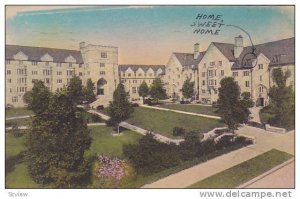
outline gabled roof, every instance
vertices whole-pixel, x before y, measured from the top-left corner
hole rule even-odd
[[[234,51],[234,45],[232,44],[226,43],[212,42],[220,51],[229,61],[234,61],[235,59],[233,51]]]
[[[52,58],[53,56],[53,62],[63,63],[67,57],[71,55],[71,56],[75,58],[77,64],[82,64],[83,62],[82,56],[80,51],[75,50],[59,49],[52,48],[36,47],[23,46],[15,45],[6,45],[5,59],[10,60],[14,59],[14,55],[15,55],[20,52],[23,52],[27,57],[28,55],[28,60],[33,61],[41,61],[40,58],[46,54],[49,54]]]
[[[131,64],[127,64],[125,65],[119,65],[118,70],[119,68],[119,72],[124,72],[129,68],[130,68],[135,72],[140,68],[145,72],[147,72],[150,67],[154,72],[157,72],[158,69],[161,69],[165,74],[165,65],[137,65]]]
[[[254,54],[257,56],[262,53],[265,56],[271,61],[269,66],[279,66],[281,65],[295,63],[295,52],[294,54],[295,46],[295,37],[291,38],[271,42],[255,45],[254,44],[255,49]],[[233,44],[213,42],[213,43],[222,53],[229,61],[234,62],[232,69],[238,69],[251,68],[252,66],[243,64],[241,63],[247,59],[252,60],[256,58],[253,54],[251,56],[252,50],[252,46],[245,47],[240,55],[237,59],[234,56],[234,46]]]
[[[203,57],[205,53],[205,50],[204,52],[200,52],[199,57],[198,55],[197,59],[194,59],[194,54],[192,53],[176,53],[178,52],[173,53],[176,57],[182,66],[192,66],[190,65],[198,66],[198,65]]]

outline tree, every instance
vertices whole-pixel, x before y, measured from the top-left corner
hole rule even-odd
[[[141,97],[143,98],[143,100],[144,102],[144,98],[148,96],[149,92],[149,89],[147,83],[144,81],[143,81],[139,88],[138,92]]]
[[[52,94],[51,93],[47,87],[46,87],[42,81],[39,81],[35,82],[33,87],[31,91],[26,92],[23,97],[24,101],[28,104],[28,108],[32,110],[36,115],[39,115],[46,111],[48,107],[50,98]]]
[[[79,104],[83,99],[83,90],[82,83],[81,79],[77,76],[75,74],[70,80],[70,82],[67,88],[67,91],[68,95],[72,101],[73,104]]]
[[[190,79],[189,79],[185,80],[185,81],[182,87],[182,93],[184,97],[185,98],[187,99],[192,97],[194,93],[194,82],[191,82]]]
[[[290,129],[294,127],[295,119],[295,107],[294,92],[291,86],[286,87],[286,81],[289,76],[290,76],[290,72],[288,71],[287,70],[284,74],[280,67],[278,68],[273,70],[272,77],[276,85],[272,86],[270,89],[269,93],[270,101],[268,106],[261,110],[262,113],[266,113],[270,116],[269,117],[266,122],[267,122],[273,125]],[[266,119],[261,118],[264,120]]]
[[[52,183],[55,187],[60,188],[81,187],[88,181],[90,169],[89,168],[89,162],[84,159],[84,152],[90,147],[91,141],[90,133],[87,128],[87,124],[84,120],[83,115],[76,111],[76,107],[72,104],[72,100],[64,93],[56,93],[51,99],[47,111],[33,119],[31,129],[28,133],[27,144],[27,151],[28,169],[29,173],[35,182],[45,184]]]
[[[238,85],[234,80],[235,79],[231,77],[227,77],[222,79],[220,83],[222,85],[219,89],[219,100],[218,98],[219,109],[218,111],[224,123],[227,124],[228,128],[234,133],[234,130],[237,129],[238,124],[247,121],[249,117],[250,112],[248,108],[240,98],[240,89]]]
[[[118,133],[120,132],[119,125],[121,122],[129,118],[131,113],[134,111],[132,106],[128,99],[128,94],[125,90],[124,85],[121,83],[119,83],[116,89],[113,94],[113,100],[114,101],[110,102],[108,109],[108,114],[111,118],[111,121],[114,121],[116,124]]]
[[[95,87],[94,84],[90,78],[87,80],[86,87],[83,88],[83,92],[84,100],[88,102],[89,103],[91,103],[96,100],[96,96],[94,92]]]
[[[150,92],[149,92],[152,98],[153,98],[158,101],[158,100],[162,99],[166,99],[167,97],[166,91],[163,87],[163,85],[162,81],[158,78],[156,78],[153,82],[151,86],[150,87]]]

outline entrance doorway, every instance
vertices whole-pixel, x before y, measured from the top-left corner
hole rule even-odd
[[[104,95],[105,93],[104,87],[107,83],[108,82],[104,79],[102,78],[98,80],[97,85],[97,95]]]
[[[256,105],[259,106],[264,106],[264,98],[258,98],[257,101]]]

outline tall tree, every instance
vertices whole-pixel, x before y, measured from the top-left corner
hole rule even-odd
[[[150,87],[150,92],[149,92],[152,98],[156,99],[154,100],[166,99],[167,97],[166,91],[163,86],[163,84],[161,80],[162,79],[156,78],[153,82],[151,86]]]
[[[83,90],[84,100],[88,102],[89,103],[91,103],[96,100],[96,96],[94,92],[95,86],[90,77],[87,81],[86,85],[87,86],[83,88]]]
[[[235,79],[231,77],[227,77],[222,79],[220,83],[221,87],[219,89],[219,97],[218,101],[219,107],[218,113],[219,112],[224,123],[227,124],[228,128],[232,130],[232,132],[234,132],[235,128],[236,130],[239,123],[247,121],[250,113],[247,107],[242,104],[240,97],[240,89],[238,85],[234,80]]]
[[[144,98],[148,96],[149,92],[149,89],[147,84],[144,80],[140,86],[138,92],[140,97],[141,96],[143,99],[144,102]]]
[[[73,104],[80,104],[83,99],[83,90],[82,81],[79,77],[79,76],[74,75],[70,80],[70,82],[67,88],[67,91],[68,95],[71,99]]]
[[[90,147],[91,141],[90,133],[87,127],[87,125],[82,115],[76,112],[76,108],[72,103],[71,99],[64,93],[56,93],[51,99],[47,111],[33,119],[31,129],[28,133],[27,142],[28,153],[27,153],[29,173],[35,182],[45,184],[51,183],[58,188],[71,188],[80,187],[87,183],[89,176],[89,166],[88,161],[84,159],[84,152]]]
[[[294,127],[295,119],[295,105],[294,92],[291,86],[286,86],[286,81],[287,79],[290,75],[290,71],[283,72],[281,68],[278,68],[273,70],[272,77],[276,85],[272,86],[270,89],[269,93],[270,101],[268,106],[264,109],[262,111],[266,110],[270,113],[270,117],[268,122],[272,124],[280,127],[289,128],[289,129]]]
[[[117,127],[118,133],[120,132],[119,125],[121,122],[129,118],[131,113],[134,111],[132,106],[128,99],[128,94],[125,90],[124,85],[121,83],[119,83],[116,89],[113,94],[113,100],[114,101],[110,102],[108,109],[108,113],[112,120],[113,121],[115,122]]]
[[[24,101],[28,104],[28,108],[32,110],[36,115],[39,115],[46,111],[48,107],[50,98],[51,97],[51,93],[47,87],[46,87],[42,81],[38,81],[36,82],[35,82],[33,87],[31,91],[26,92],[24,96],[23,97]]]
[[[184,97],[185,98],[187,99],[192,97],[194,93],[194,82],[191,82],[190,79],[189,79],[185,80],[185,81],[182,87],[182,93]]]

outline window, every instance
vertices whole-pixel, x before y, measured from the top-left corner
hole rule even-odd
[[[222,66],[222,61],[219,61],[219,66]]]
[[[224,70],[221,70],[221,76],[224,76]]]
[[[51,75],[51,71],[46,69],[47,70],[43,70],[43,75]]]
[[[214,60],[213,62],[210,62],[210,66],[214,66],[215,64]]]
[[[130,73],[126,76],[131,77],[131,73]]]
[[[259,92],[262,93],[264,92],[264,90],[263,86],[260,86],[259,88]]]
[[[140,73],[139,72],[138,77],[142,77],[142,74]],[[170,79],[170,76],[169,77]]]
[[[100,75],[105,75],[105,71],[100,71]]]
[[[37,66],[37,61],[32,61],[31,64],[35,66],[36,64]]]
[[[137,80],[133,80],[133,83],[137,83]]]
[[[258,67],[259,65],[259,69],[263,69],[263,64],[259,64]]]
[[[74,72],[73,70],[67,70],[67,76],[73,76]]]
[[[206,93],[206,91],[204,90],[202,90],[202,93]]]
[[[203,67],[206,68],[206,63],[205,64],[204,62]]]
[[[50,79],[49,78],[45,78],[45,83],[49,84],[50,83]]]
[[[11,83],[11,79],[7,79],[7,82],[10,83]]]
[[[69,67],[72,67],[72,63],[69,63]]]
[[[11,70],[7,70],[7,75],[10,75],[11,74]]]
[[[12,88],[8,89],[10,90],[10,93],[12,93]]]
[[[245,81],[245,86],[247,87],[251,86],[250,85],[249,81]]]
[[[124,72],[122,76],[125,77],[125,73]]]
[[[244,76],[249,76],[249,71],[245,71],[243,72]]]
[[[137,91],[136,87],[132,87],[132,92],[134,95]]]
[[[82,68],[83,64],[79,64],[79,68]]]
[[[10,60],[6,60],[6,64],[10,64]]]
[[[202,77],[205,77],[205,72],[202,72]]]
[[[62,71],[57,71],[57,75],[62,75]]]
[[[153,74],[151,73],[150,72],[149,77],[152,77]]]
[[[238,76],[238,72],[233,72],[233,76],[236,76],[234,77]]]
[[[217,81],[215,79],[214,81],[214,85],[217,85]]]
[[[203,87],[205,84],[205,80],[203,80],[202,83]]]
[[[82,72],[79,72],[79,76],[82,76]]]
[[[107,58],[107,53],[105,52],[101,52],[101,58]]]
[[[57,63],[57,67],[61,67],[61,63]]]
[[[100,67],[105,67],[105,63],[100,63]]]
[[[57,83],[62,83],[62,79],[57,79]]]
[[[217,90],[214,90],[214,94],[217,94]]]
[[[37,75],[38,73],[38,71],[32,71],[32,75]]]
[[[12,102],[18,102],[18,96],[13,96],[12,98]]]
[[[211,77],[213,76],[213,70],[208,70],[208,76]]]
[[[262,75],[260,75],[260,81],[262,81]]]

